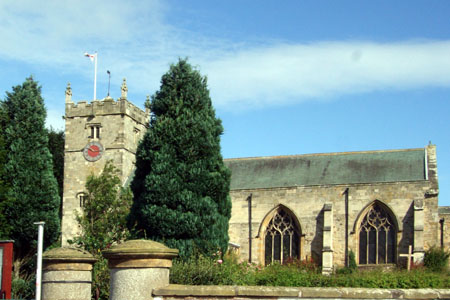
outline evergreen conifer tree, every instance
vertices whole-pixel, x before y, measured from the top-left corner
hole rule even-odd
[[[10,205],[10,202],[6,196],[8,189],[8,185],[5,179],[6,171],[5,173],[6,155],[6,150],[5,137],[4,133],[7,122],[7,116],[3,107],[2,102],[0,102],[0,239],[8,239],[11,227],[8,221],[8,219],[5,213],[5,210],[8,205]]]
[[[30,77],[24,83],[13,88],[13,92],[7,92],[7,98],[2,102],[8,121],[5,127],[4,136],[6,148],[6,162],[4,166],[4,179],[9,186],[6,196],[11,204],[4,208],[4,212],[11,227],[9,238],[15,240],[15,257],[19,259],[31,254],[36,249],[37,227],[32,223],[40,221],[45,221],[44,242],[46,247],[57,240],[60,230],[60,223],[58,215],[60,202],[58,194],[57,182],[53,174],[52,158],[48,148],[48,137],[45,125],[46,112],[41,94],[41,89],[35,81]]]
[[[53,172],[58,184],[59,196],[61,200],[63,196],[63,188],[64,166],[64,153],[65,139],[65,135],[63,130],[56,130],[51,127],[48,131],[48,147],[50,152],[52,156]]]
[[[169,71],[162,77],[160,90],[153,96],[151,104],[152,116],[150,127],[138,147],[136,158],[136,172],[131,186],[134,196],[133,203],[128,223],[138,236],[162,242],[170,247],[179,248],[181,257],[189,257],[195,251],[207,254],[219,250],[225,251],[228,243],[228,223],[231,211],[231,202],[229,197],[230,171],[225,167],[220,151],[220,135],[224,132],[220,119],[216,118],[207,87],[207,80],[185,60],[179,60],[177,64],[171,66]]]

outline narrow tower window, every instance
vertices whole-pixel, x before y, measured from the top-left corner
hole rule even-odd
[[[133,131],[134,135],[134,142],[136,145],[139,140],[140,131],[139,129],[135,127]]]
[[[88,138],[95,139],[100,139],[101,125],[99,124],[89,124],[88,127],[90,134],[88,137]]]
[[[78,197],[80,207],[83,208],[85,206],[87,197],[86,193],[82,192],[77,194],[77,199]]]

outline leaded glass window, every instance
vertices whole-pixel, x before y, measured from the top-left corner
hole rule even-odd
[[[370,207],[363,219],[360,226],[359,237],[359,264],[378,264],[395,263],[396,243],[396,230],[392,218],[385,208],[376,203]]]
[[[269,224],[265,233],[265,264],[267,265],[276,261],[282,263],[289,258],[300,258],[300,230],[294,221],[292,216],[280,207],[275,213]]]

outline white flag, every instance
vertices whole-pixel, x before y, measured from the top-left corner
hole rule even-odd
[[[89,57],[91,61],[94,61],[95,57],[96,57],[97,53],[93,54],[90,54],[86,52],[84,55],[84,56]]]

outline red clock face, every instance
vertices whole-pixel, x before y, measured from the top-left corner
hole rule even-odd
[[[100,148],[96,145],[91,145],[88,149],[88,155],[91,157],[95,157],[99,155],[100,153]]]
[[[84,154],[85,159],[92,162],[97,160],[100,159],[103,151],[103,149],[102,145],[98,142],[94,141],[96,142],[91,142],[86,145],[83,151],[83,156]]]

